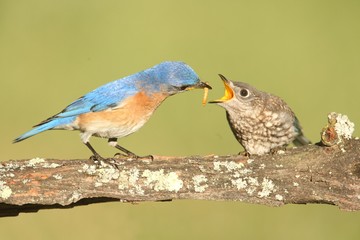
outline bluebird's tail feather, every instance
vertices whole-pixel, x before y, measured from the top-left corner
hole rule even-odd
[[[60,118],[53,117],[46,120],[37,125],[35,125],[33,129],[25,133],[17,138],[13,140],[13,143],[16,143],[24,140],[35,135],[47,130],[50,130],[59,127],[63,125],[69,124],[74,121],[74,117]]]

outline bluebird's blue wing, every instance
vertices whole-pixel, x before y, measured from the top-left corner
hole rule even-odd
[[[65,108],[63,111],[53,117],[66,117],[75,116],[86,113],[91,112],[96,112],[104,110],[115,107],[124,99],[137,93],[137,90],[131,80],[131,76],[107,84],[102,86],[83,96],[78,99]]]
[[[13,141],[18,142],[26,139],[32,136],[47,130],[53,129],[71,123],[75,120],[78,115],[90,112],[96,112],[104,110],[115,107],[125,99],[130,96],[135,95],[137,91],[135,84],[136,75],[134,75],[127,77],[111,82],[100,87],[81,97],[72,103],[59,113],[43,121],[39,124],[35,125],[33,129],[20,136]]]

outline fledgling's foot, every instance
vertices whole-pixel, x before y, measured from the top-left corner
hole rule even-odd
[[[244,152],[239,152],[238,155],[242,155],[242,156],[250,158],[250,153],[246,151],[242,151]]]
[[[274,148],[270,150],[270,153],[273,155],[277,154],[281,154],[285,153],[286,149],[286,146],[281,146]]]

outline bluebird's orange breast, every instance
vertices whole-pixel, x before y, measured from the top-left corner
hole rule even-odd
[[[161,103],[164,100],[168,97],[168,94],[161,93],[151,94],[147,94],[143,92],[140,92],[130,97],[129,97],[121,102],[115,107],[98,112],[91,112],[79,115],[75,121],[78,127],[81,132],[86,132],[99,137],[112,138],[114,137],[119,138],[130,134],[136,131],[144,125],[150,117],[154,111]]]

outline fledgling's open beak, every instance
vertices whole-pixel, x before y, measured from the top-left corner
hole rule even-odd
[[[211,103],[220,103],[225,102],[232,99],[234,96],[234,92],[230,85],[230,80],[226,79],[226,77],[221,74],[219,74],[220,77],[224,84],[225,88],[225,92],[223,97],[219,99],[211,101],[208,102]]]
[[[201,81],[196,84],[188,87],[184,90],[200,89],[209,88],[207,89],[212,89],[212,87],[206,83],[205,82],[201,82]]]

